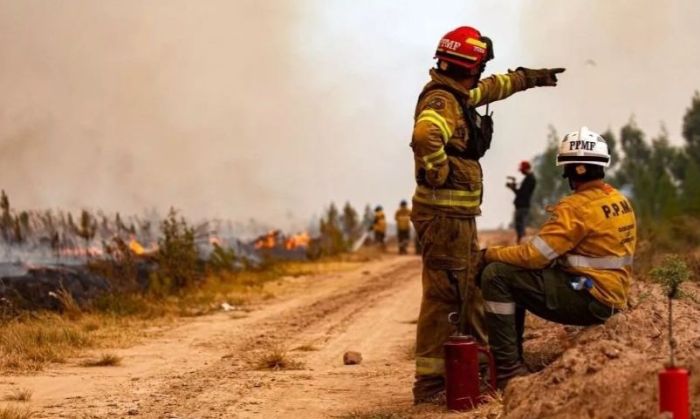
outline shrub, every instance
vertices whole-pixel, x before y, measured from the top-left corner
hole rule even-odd
[[[184,218],[178,219],[176,211],[171,208],[167,218],[161,222],[160,228],[162,237],[158,240],[159,246],[157,257],[159,270],[152,275],[150,287],[153,292],[160,294],[167,294],[180,291],[191,286],[200,281],[201,273],[198,262],[198,254],[194,237],[194,229],[187,224]]]

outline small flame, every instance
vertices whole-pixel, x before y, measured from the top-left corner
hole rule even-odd
[[[280,230],[273,230],[255,240],[254,247],[257,249],[272,249],[276,247],[278,242],[278,237],[280,234]]]
[[[307,232],[303,232],[298,234],[293,235],[287,238],[285,242],[285,250],[293,250],[299,248],[304,248],[308,246],[311,240],[310,236]]]
[[[135,239],[132,238],[129,243],[128,246],[131,251],[136,255],[143,255],[146,253],[146,249]]]

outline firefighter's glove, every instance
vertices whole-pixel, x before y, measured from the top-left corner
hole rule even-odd
[[[519,67],[515,70],[522,72],[526,79],[527,88],[543,86],[557,86],[557,75],[565,71],[565,68],[541,69],[530,69],[522,67]]]

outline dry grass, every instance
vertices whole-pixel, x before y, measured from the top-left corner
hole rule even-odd
[[[31,389],[23,388],[19,388],[14,390],[10,393],[5,396],[4,399],[6,401],[11,401],[26,402],[31,399],[33,393]]]
[[[163,297],[137,294],[117,294],[107,295],[93,302],[90,307],[81,308],[63,287],[53,295],[60,302],[62,309],[61,316],[54,313],[29,314],[0,324],[0,372],[38,372],[51,363],[62,363],[79,356],[86,350],[131,346],[152,329],[172,324],[180,317],[198,315],[219,311],[223,301],[235,306],[244,306],[258,303],[273,297],[265,285],[285,277],[323,274],[356,268],[358,263],[339,259],[311,262],[280,262],[259,270],[211,275],[198,287],[185,290],[180,294]],[[300,368],[300,364],[289,359],[285,351],[269,351],[265,368],[280,369]]]
[[[34,417],[34,412],[26,408],[22,408],[14,406],[6,406],[1,408],[0,409],[0,419],[29,419]]]
[[[62,283],[60,289],[55,293],[51,294],[58,300],[61,305],[61,309],[63,314],[67,317],[72,320],[76,320],[82,317],[83,313],[80,307],[73,297],[72,294],[63,287]]]
[[[285,349],[279,346],[274,346],[260,353],[256,358],[254,363],[257,369],[264,370],[298,370],[303,368],[303,363],[300,362],[293,359]]]
[[[0,331],[0,369],[15,371],[37,371],[47,364],[64,362],[66,358],[75,355],[79,348],[88,348],[93,346],[94,340],[89,334],[83,331],[77,323],[67,321],[59,316],[53,315],[48,315],[26,321],[13,321],[3,325]]]
[[[136,319],[122,318],[101,314],[85,314],[78,319],[72,320],[57,314],[44,313],[36,316],[29,316],[4,323],[0,327],[0,372],[33,372],[40,371],[50,363],[63,363],[89,349],[119,347],[128,345],[138,341],[138,337],[146,335],[146,326],[154,323]]]
[[[119,355],[111,354],[105,353],[107,354],[102,354],[99,358],[86,360],[81,362],[80,365],[86,367],[116,366],[121,365],[122,359]]]
[[[503,394],[499,391],[493,395],[487,397],[486,402],[477,406],[477,408],[469,412],[476,418],[495,419],[500,418],[503,414]]]

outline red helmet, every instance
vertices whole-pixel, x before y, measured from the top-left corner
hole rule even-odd
[[[529,171],[531,168],[531,164],[527,161],[521,161],[519,166],[519,170],[522,171]]]
[[[472,70],[477,68],[489,60],[493,58],[493,51],[490,39],[486,37],[482,37],[479,31],[471,27],[463,26],[452,31],[443,36],[438,45],[434,58],[444,61]]]

